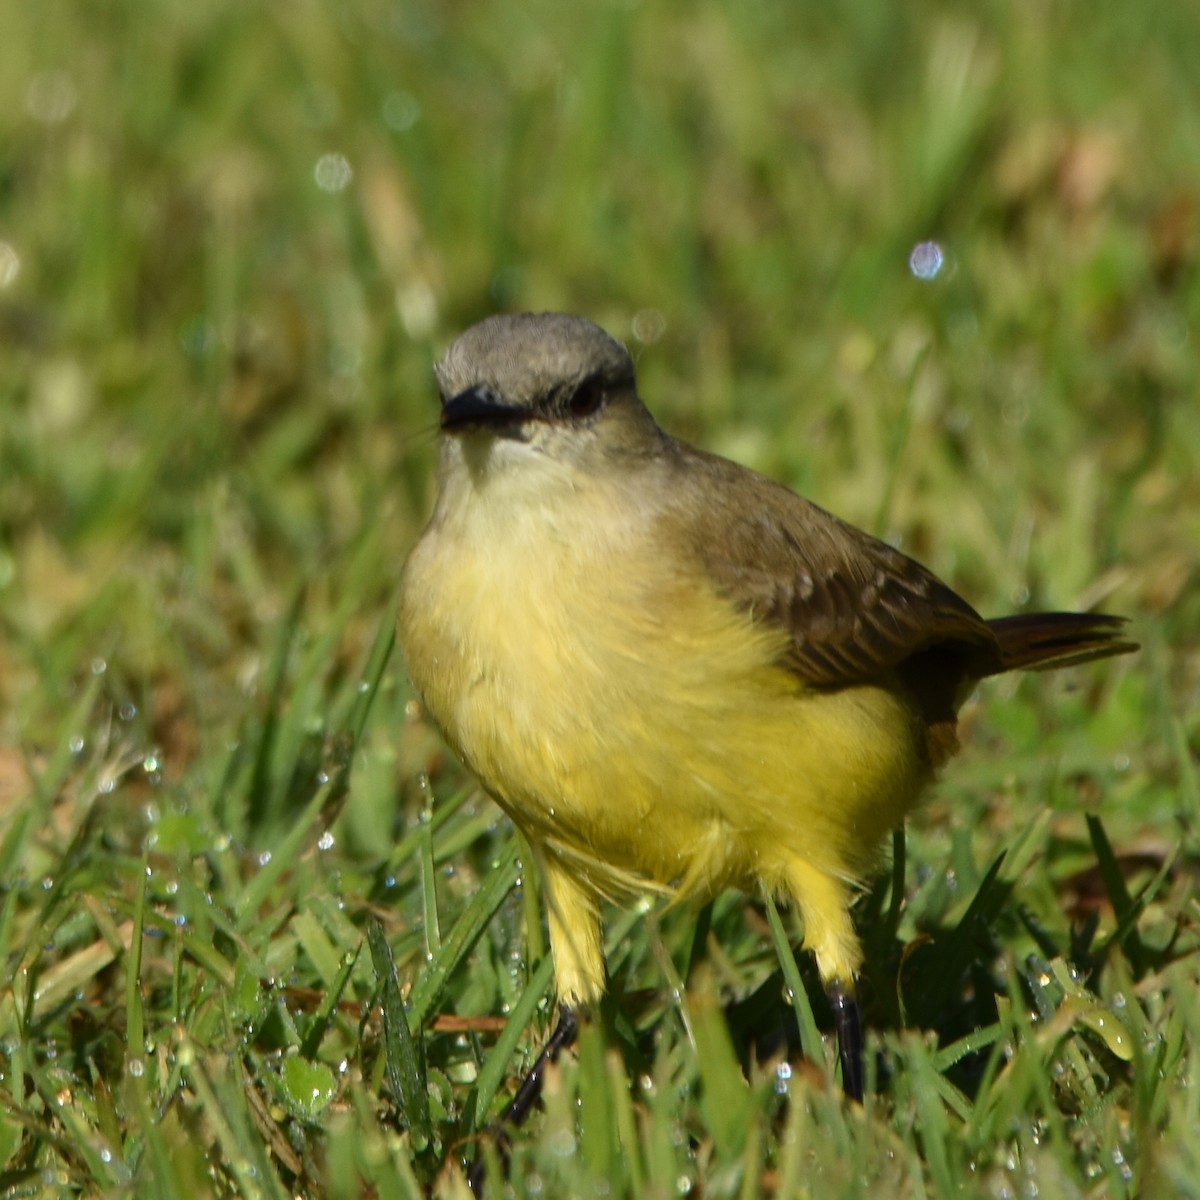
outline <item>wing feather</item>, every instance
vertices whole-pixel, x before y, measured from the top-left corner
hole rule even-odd
[[[785,665],[813,686],[838,687],[869,681],[893,672],[915,656],[936,647],[947,649],[960,664],[959,678],[984,676],[1002,667],[996,635],[974,609],[918,563],[782,487],[725,460],[677,443],[675,468],[693,483],[677,488],[679,526],[717,588],[754,619],[784,628],[789,636]],[[705,504],[704,520],[686,511],[688,504]]]

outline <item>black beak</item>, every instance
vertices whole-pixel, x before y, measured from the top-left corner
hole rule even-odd
[[[440,417],[440,426],[443,431],[455,431],[472,428],[495,428],[516,425],[528,418],[528,412],[519,406],[506,403],[492,388],[485,384],[478,384],[444,401]]]

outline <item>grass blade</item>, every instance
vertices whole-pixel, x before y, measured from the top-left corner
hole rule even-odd
[[[381,988],[384,1028],[385,1056],[389,1084],[408,1123],[414,1148],[419,1154],[427,1149],[432,1139],[432,1123],[429,1105],[427,1070],[424,1057],[424,1044],[418,1023],[416,1035],[410,1028],[401,999],[396,971],[390,948],[378,922],[373,920],[368,925],[368,940],[374,965]]]

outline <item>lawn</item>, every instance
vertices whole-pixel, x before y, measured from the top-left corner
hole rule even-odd
[[[649,902],[608,913],[611,999],[549,1081],[544,1108],[516,1138],[509,1179],[515,1195],[746,1198],[1200,1196],[1200,370],[1200,11],[1191,0],[1146,5],[889,3],[423,2],[0,3],[0,1196],[466,1196],[462,1173],[554,1021],[551,970],[528,851],[423,720],[391,638],[397,574],[431,506],[437,404],[430,366],[454,334],[492,310],[565,309],[596,319],[635,353],[643,397],[670,431],[759,469],[917,556],[986,613],[1086,606],[1130,615],[1140,654],[1067,672],[987,683],[964,712],[963,750],[855,910],[867,951],[868,1099],[859,1109],[837,1093],[828,1013],[793,917],[759,896],[721,895],[708,910]],[[941,270],[922,279],[909,258],[927,240],[941,247]]]

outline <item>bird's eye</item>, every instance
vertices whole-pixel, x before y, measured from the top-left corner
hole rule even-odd
[[[571,416],[581,418],[589,416],[598,411],[603,404],[606,397],[605,389],[600,381],[594,378],[589,378],[581,383],[570,396],[567,407]]]

